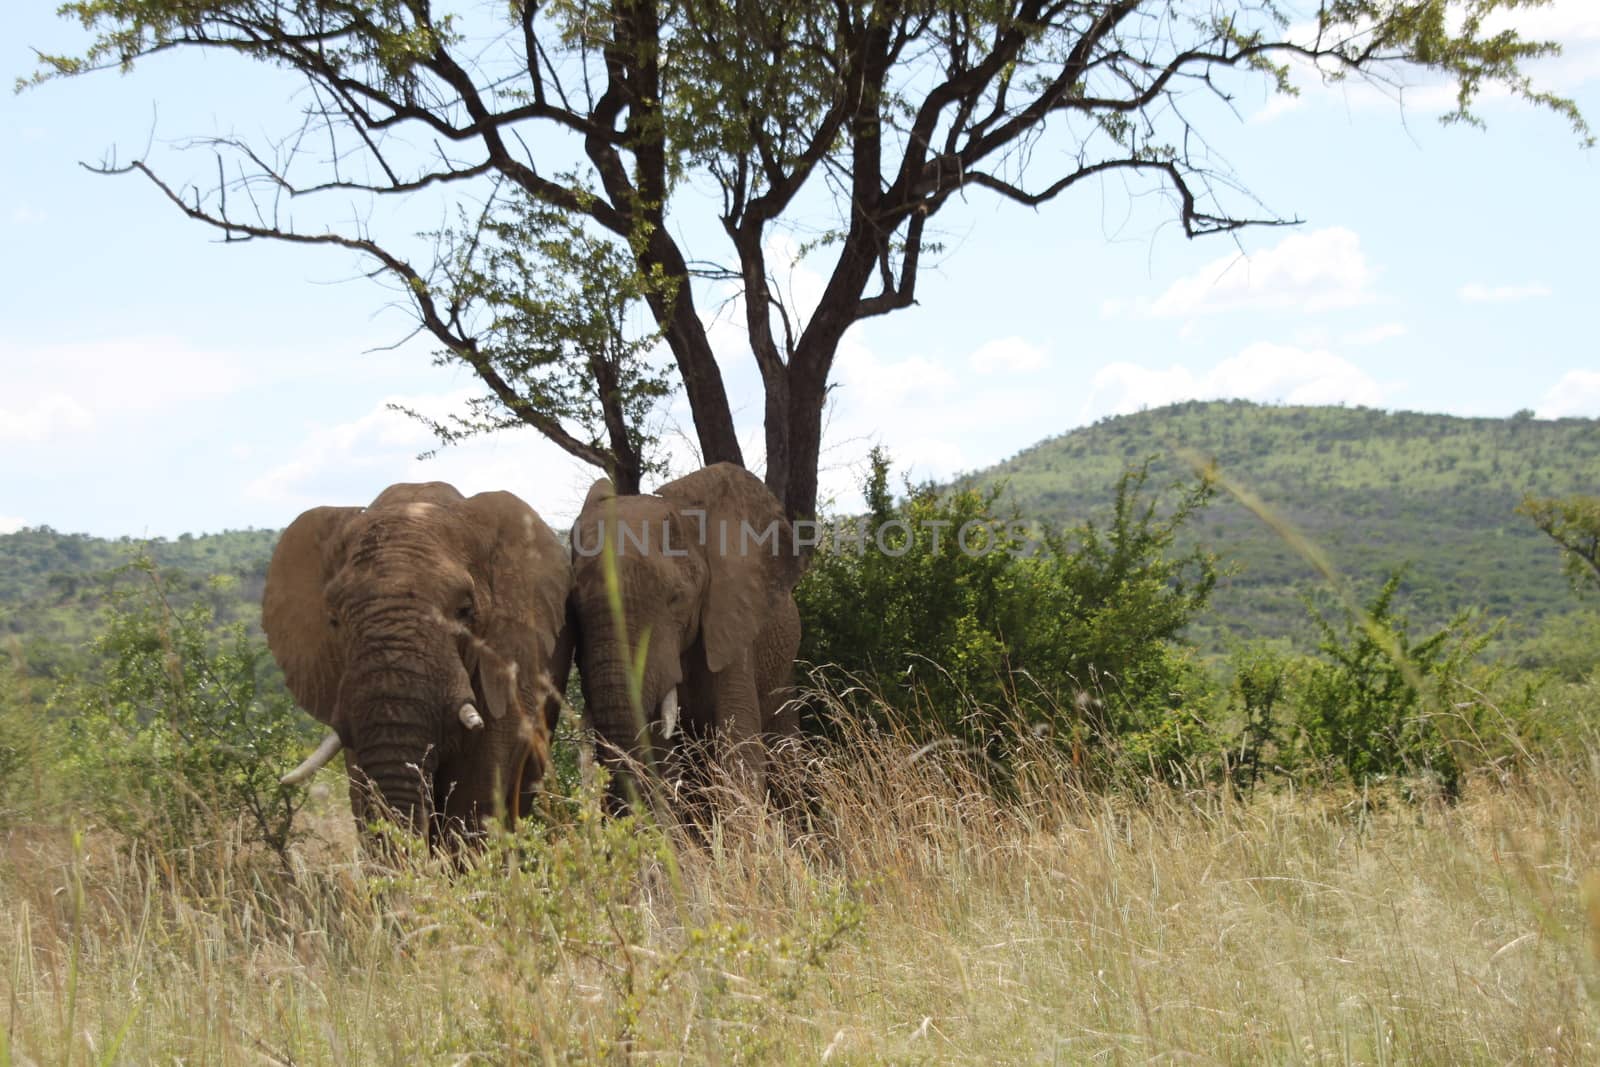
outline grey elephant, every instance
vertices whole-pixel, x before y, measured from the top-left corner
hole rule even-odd
[[[511,820],[528,803],[548,762],[549,744],[573,650],[565,607],[573,579],[568,551],[529,505],[508,492],[486,492],[467,498],[445,483],[391,485],[367,507],[317,507],[303,513],[284,531],[270,562],[263,599],[263,627],[294,699],[330,730],[320,747],[283,780],[289,784],[304,781],[344,749],[353,813],[364,824],[375,797],[394,821],[439,843],[475,835],[490,815],[504,811]]]
[[[801,629],[792,591],[804,568],[793,530],[777,500],[758,478],[734,464],[713,465],[661,486],[653,495],[616,495],[609,480],[601,479],[592,486],[571,536],[574,571],[573,608],[586,720],[612,773],[613,804],[625,803],[636,786],[629,767],[671,764],[688,742],[703,742],[758,797],[764,789],[768,755],[764,742],[797,732],[797,719],[787,704]],[[605,578],[607,554],[615,559],[625,633],[619,633]],[[642,644],[645,650],[638,713],[631,699],[626,670]]]

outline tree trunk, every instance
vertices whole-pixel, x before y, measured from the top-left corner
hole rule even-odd
[[[853,220],[853,232],[846,240],[828,284],[785,369],[784,459],[786,464],[781,491],[774,489],[790,519],[810,519],[816,516],[822,420],[831,368],[843,336],[856,321],[858,303],[876,264],[876,222],[860,217]],[[771,390],[769,386],[768,419],[772,418]],[[769,473],[769,486],[775,484]]]
[[[823,409],[826,399],[826,371],[819,375],[791,370],[787,413],[788,459],[787,477],[779,496],[790,519],[812,519],[817,512],[818,478]]]
[[[765,398],[764,423],[766,450],[765,485],[787,507],[788,483],[792,466],[789,435],[790,431],[789,405],[790,401],[789,369],[786,365],[763,371],[763,383]]]
[[[609,444],[612,463],[606,472],[619,494],[632,495],[641,492],[643,462],[635,435],[635,428],[629,426],[623,404],[619,366],[620,358],[592,357],[588,363],[595,381]]]

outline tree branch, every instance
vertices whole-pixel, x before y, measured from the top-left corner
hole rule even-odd
[[[532,407],[479,352],[476,340],[455,332],[441,313],[429,283],[411,264],[368,239],[331,233],[305,234],[245,223],[214,215],[188,202],[139,160],[120,168],[104,168],[101,173],[140,173],[188,217],[222,231],[228,240],[260,238],[311,245],[328,245],[356,251],[371,257],[403,284],[414,303],[423,326],[442,343],[468,363],[506,408],[574,457],[603,469],[608,466],[608,455],[571,435],[558,421]]]

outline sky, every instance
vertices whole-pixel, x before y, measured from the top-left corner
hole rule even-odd
[[[1561,118],[1502,97],[1481,103],[1487,131],[1437,123],[1449,94],[1422,82],[1395,97],[1360,84],[1327,85],[1298,69],[1299,98],[1247,92],[1206,133],[1265,209],[1301,224],[1188,241],[1164,201],[1111,182],[1085,185],[1034,212],[976,192],[937,216],[943,250],[923,266],[916,307],[856,326],[840,348],[825,438],[821,490],[834,508],[853,505],[869,448],[881,443],[913,478],[940,478],[994,464],[1041,440],[1104,417],[1192,398],[1354,405],[1460,414],[1600,417],[1600,266],[1600,154],[1582,150]],[[285,525],[311,505],[364,503],[393,481],[443,479],[468,492],[510,488],[561,529],[571,522],[595,473],[528,431],[509,431],[416,458],[434,445],[426,428],[388,409],[393,402],[444,415],[478,393],[468,373],[436,365],[402,309],[344,253],[256,243],[230,245],[180,215],[137,178],[91,175],[80,161],[126,160],[189,135],[272,133],[289,118],[291,84],[235,60],[175,57],[0,97],[0,532],[38,525],[102,536],[150,537]],[[1521,16],[1530,35],[1562,41],[1566,53],[1530,68],[1542,86],[1573,97],[1600,127],[1600,3],[1564,0]],[[51,14],[55,0],[26,0],[0,9],[0,73],[8,79],[34,70],[33,48],[70,51],[82,32]],[[724,307],[710,328],[752,466],[759,468],[761,390],[740,329]],[[695,465],[688,413],[680,396],[662,415],[678,474]],[[802,306],[820,291],[825,261],[810,257],[792,266],[787,282]],[[770,250],[781,263],[798,245],[780,235]]]

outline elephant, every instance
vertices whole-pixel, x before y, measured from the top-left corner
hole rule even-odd
[[[484,492],[468,498],[446,483],[390,485],[367,507],[315,507],[301,514],[283,533],[271,557],[263,597],[263,629],[292,696],[330,731],[312,756],[282,779],[285,784],[301,784],[344,749],[353,813],[361,826],[376,812],[437,845],[469,840],[482,833],[487,817],[503,812],[510,822],[530,802],[548,763],[550,741],[572,657],[573,638],[566,611],[573,571],[566,547],[530,506],[509,492]]]
[[[612,775],[610,803],[620,808],[639,787],[629,768],[696,759],[685,742],[707,742],[724,766],[743,776],[742,787],[758,798],[765,791],[769,741],[798,733],[798,719],[787,700],[802,628],[792,591],[805,568],[794,531],[778,501],[759,479],[738,465],[718,463],[661,486],[654,495],[616,495],[608,478],[594,482],[570,536],[575,575],[572,601],[586,724],[595,733],[602,760]],[[605,578],[607,555],[614,559],[627,643],[621,642]],[[644,643],[638,715],[634,710],[626,671]]]

